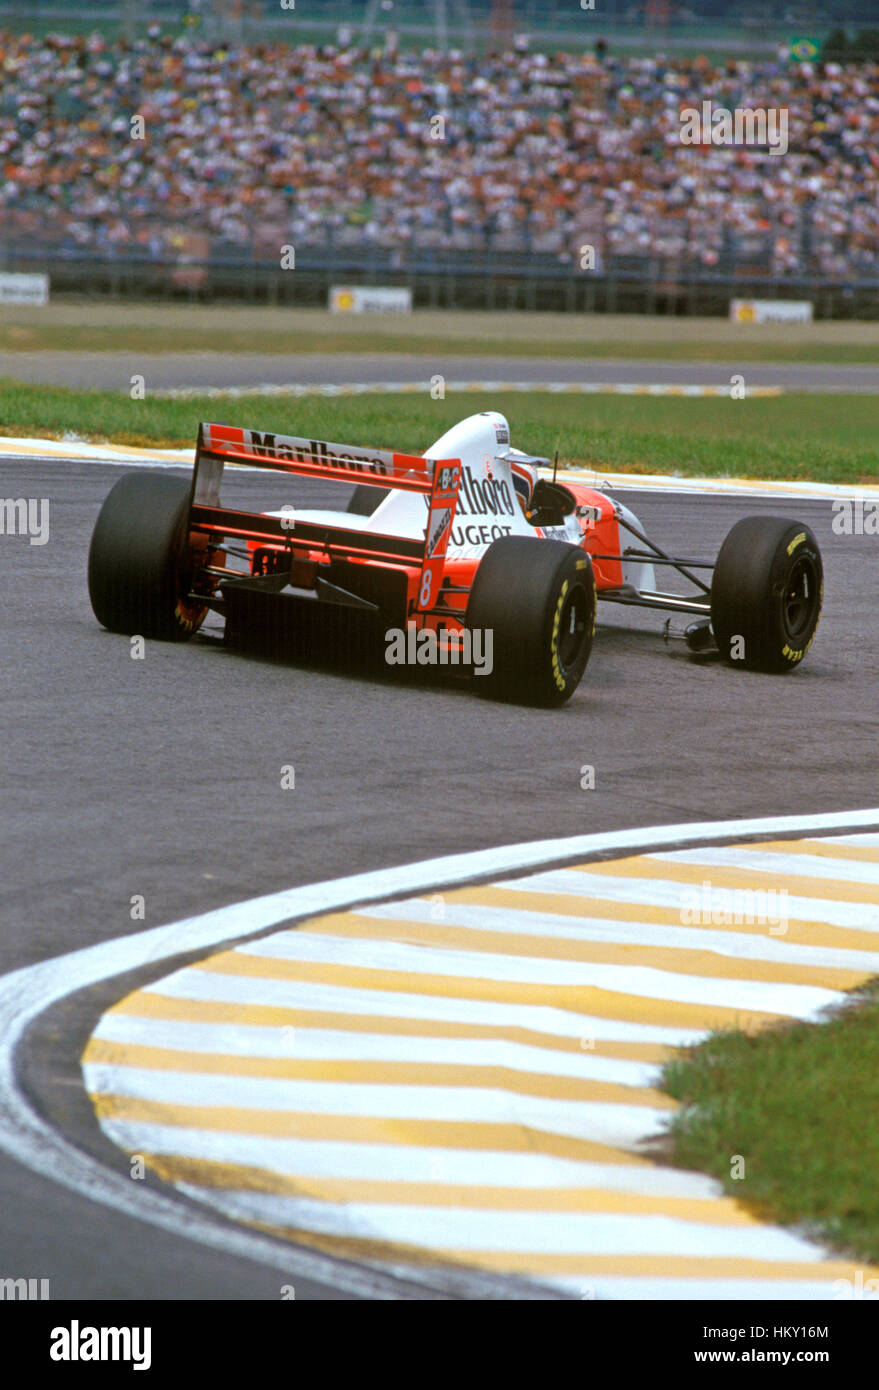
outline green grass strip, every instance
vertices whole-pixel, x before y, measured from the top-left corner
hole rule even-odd
[[[404,353],[426,359],[425,377],[446,354],[515,358],[622,359],[729,364],[735,370],[743,363],[862,365],[879,365],[879,333],[874,342],[803,336],[798,340],[791,336],[783,343],[768,332],[763,340],[743,333],[714,338],[690,328],[686,320],[673,320],[683,325],[674,338],[664,331],[633,333],[630,337],[604,336],[594,324],[576,338],[546,330],[533,330],[533,315],[521,328],[513,315],[506,333],[449,333],[412,328],[406,336],[376,326],[368,335],[351,329],[347,323],[337,329],[309,324],[306,337],[300,327],[287,331],[266,325],[258,329],[239,326],[232,315],[224,326],[206,327],[188,325],[174,306],[170,307],[167,325],[108,326],[83,322],[80,326],[41,322],[0,324],[0,353],[55,351],[157,354],[222,351],[235,354],[361,353],[366,354]]]
[[[859,484],[879,481],[879,395],[797,394],[751,399],[555,395],[543,393],[453,393],[438,401],[424,395],[369,395],[324,398],[268,396],[164,398],[153,394],[134,401],[122,392],[72,390],[0,381],[0,433],[61,438],[67,433],[92,440],[153,447],[194,446],[199,420],[212,420],[292,434],[421,452],[457,420],[483,409],[499,409],[510,419],[513,444],[527,451],[551,456],[557,448],[561,463],[583,465],[599,470],[666,473],[690,477],[735,477]]]
[[[760,1218],[784,1225],[798,1224],[840,1252],[879,1264],[879,1017],[879,985],[871,985],[853,997],[853,1002],[829,1022],[784,1025],[755,1034],[716,1034],[664,1067],[663,1086],[683,1106],[672,1122],[666,1157],[673,1166],[704,1171],[718,1179],[728,1194],[744,1202]],[[737,1154],[744,1160],[744,1175],[736,1179],[730,1174]]]

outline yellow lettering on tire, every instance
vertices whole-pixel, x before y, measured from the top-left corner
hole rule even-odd
[[[200,607],[187,603],[181,599],[177,599],[174,616],[178,626],[183,632],[192,633],[197,629],[206,612],[206,606]]]
[[[568,580],[565,580],[561,588],[554,615],[551,640],[552,662],[552,671],[558,689],[564,693],[566,686],[566,680],[562,672],[558,656],[558,639],[560,627],[561,616],[568,587]]]

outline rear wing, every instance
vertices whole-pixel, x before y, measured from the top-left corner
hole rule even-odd
[[[421,612],[433,608],[441,586],[447,547],[456,510],[461,473],[460,459],[431,460],[421,456],[333,443],[204,422],[199,425],[190,507],[190,530],[206,534],[283,543],[292,550],[324,550],[330,558],[368,560],[420,568],[416,606]],[[219,497],[225,463],[286,473],[423,493],[428,499],[424,540],[300,521],[294,516],[274,517],[223,508]]]

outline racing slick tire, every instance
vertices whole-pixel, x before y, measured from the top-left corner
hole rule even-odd
[[[478,567],[467,604],[466,627],[493,631],[491,673],[473,676],[476,692],[495,698],[545,707],[559,706],[570,698],[580,681],[589,658],[595,627],[596,591],[591,559],[581,548],[560,541],[511,536],[499,538],[490,545]]]
[[[367,517],[372,515],[379,505],[389,494],[389,490],[366,484],[360,484],[355,487],[346,507],[348,513]]]
[[[146,472],[123,475],[111,490],[101,510],[91,540],[88,561],[88,589],[93,610],[99,622],[110,631],[169,641],[185,641],[200,627],[208,607],[186,601],[190,588],[192,552],[186,532],[191,486],[190,481]]]
[[[727,534],[718,555],[711,588],[711,624],[718,648],[725,660],[749,669],[778,672],[791,669],[801,662],[812,641],[820,618],[823,596],[823,563],[814,533],[802,523],[774,516],[751,516],[736,523]]]

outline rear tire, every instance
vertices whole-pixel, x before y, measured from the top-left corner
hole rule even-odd
[[[151,473],[134,473],[123,476],[111,490],[101,510],[92,537],[88,560],[88,589],[93,610],[99,622],[111,631],[169,641],[185,641],[200,627],[208,608],[185,599],[191,588],[192,551],[187,531],[190,497],[190,481]]]
[[[750,669],[779,672],[798,666],[811,644],[820,618],[823,596],[823,566],[818,544],[810,528],[801,523],[770,515],[745,518],[732,527],[720,550],[714,572],[711,591],[712,628],[719,651],[727,661]]]
[[[493,631],[491,674],[473,676],[476,692],[496,698],[546,707],[560,706],[572,695],[580,681],[589,658],[595,626],[596,592],[591,560],[583,550],[563,542],[509,536],[491,543],[477,570],[467,606],[466,627]]]

